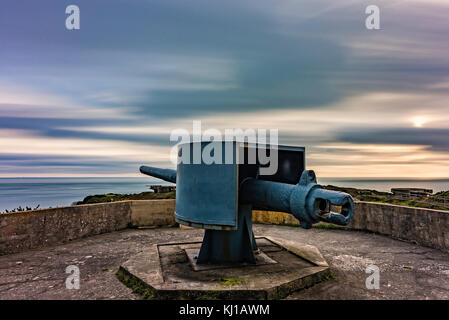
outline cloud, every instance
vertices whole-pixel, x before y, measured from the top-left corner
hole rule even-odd
[[[420,145],[425,146],[434,151],[449,152],[449,128],[445,129],[425,128],[402,128],[400,129],[376,130],[357,130],[357,132],[351,131],[343,132],[339,134],[339,140],[346,142],[356,143],[377,144],[413,145]]]
[[[115,1],[77,0],[81,11],[81,30],[72,33],[64,29],[65,2],[6,0],[0,13],[0,70],[0,157],[1,175],[25,174],[96,174],[100,170],[96,160],[111,164],[101,174],[121,174],[134,172],[133,166],[148,162],[168,166],[169,134],[175,128],[191,128],[192,120],[202,120],[205,128],[279,128],[281,143],[306,145],[312,166],[328,176],[420,176],[424,167],[438,176],[449,170],[444,157],[449,158],[447,139],[449,118],[448,65],[449,6],[443,1],[408,1],[380,0],[377,4],[381,9],[381,31],[367,31],[364,25],[366,1],[279,1],[273,0],[212,2],[203,0],[187,1]],[[7,160],[13,156],[38,157],[35,162],[26,160]]]

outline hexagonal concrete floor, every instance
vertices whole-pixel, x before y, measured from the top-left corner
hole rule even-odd
[[[317,284],[310,288],[289,295],[286,299],[449,299],[449,253],[397,240],[384,236],[362,232],[339,230],[311,229],[307,230],[293,227],[255,224],[254,227],[255,235],[284,238],[298,243],[316,246],[325,258],[336,279]],[[115,274],[120,265],[135,255],[158,243],[189,241],[201,241],[204,230],[181,230],[177,228],[162,228],[141,230],[131,229],[85,238],[65,244],[9,255],[0,256],[0,299],[140,299],[139,295],[135,294],[118,280]],[[68,265],[77,265],[80,269],[80,290],[68,290],[65,286],[65,281],[68,275],[65,271]],[[373,264],[380,268],[380,289],[367,289],[365,283],[367,276],[366,267]]]

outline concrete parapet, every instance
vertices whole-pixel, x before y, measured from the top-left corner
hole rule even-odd
[[[26,250],[65,242],[93,235],[115,231],[131,227],[153,227],[174,225],[175,199],[167,200],[136,200],[64,207],[12,213],[0,214],[0,255],[20,252]],[[408,241],[449,252],[449,211],[443,211],[368,202],[356,202],[354,218],[347,228],[357,230],[369,231]],[[263,211],[253,211],[253,222],[270,224],[299,225],[298,220],[288,213]]]
[[[449,211],[437,210],[368,202],[356,202],[354,217],[348,227],[340,227],[343,228],[373,232],[389,236],[393,238],[398,239],[415,242],[415,243],[449,252]],[[299,225],[299,221],[287,213],[262,211],[253,211],[253,223],[259,223],[274,224]],[[332,228],[339,228],[337,225]]]
[[[354,217],[349,226],[351,229],[368,231],[390,236],[394,238],[415,242],[415,243],[449,252],[449,211],[428,209],[419,208],[377,203],[365,202],[358,202],[355,206],[355,212]]]
[[[175,224],[174,217],[175,200],[135,200],[131,201],[125,201],[54,208],[11,213],[0,214],[0,255],[20,252],[26,250],[65,242],[89,236],[120,230],[129,227],[164,226]]]
[[[176,222],[174,217],[175,205],[175,200],[171,199],[164,200],[146,200],[130,201],[131,211],[131,225],[135,227],[144,227],[161,226],[174,225]]]

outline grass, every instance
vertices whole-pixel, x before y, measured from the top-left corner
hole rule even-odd
[[[40,205],[35,206],[34,208],[26,206],[27,207],[23,208],[20,206],[16,208],[10,210],[6,209],[5,210],[4,212],[0,212],[0,214],[3,213],[12,213],[26,211],[35,210],[39,209]]]
[[[334,225],[332,224],[319,222],[319,223],[312,225],[312,228],[322,229],[333,230],[340,230],[344,227]],[[277,225],[283,226],[294,227],[300,227],[300,224],[290,223],[281,223]]]
[[[120,268],[121,269],[117,270],[116,275],[118,279],[135,293],[139,294],[144,300],[151,300],[156,299],[156,294],[155,290],[150,287],[146,286],[140,281]]]
[[[119,194],[111,193],[94,195],[86,196],[83,200],[75,202],[71,205],[95,204],[120,201],[131,200],[151,200],[172,199],[176,199],[176,190],[171,192],[164,193],[144,192],[136,194]],[[5,210],[4,212],[0,212],[0,214],[5,213],[10,213],[26,211],[39,209],[40,207],[39,204],[36,208],[28,207],[20,207],[10,210]]]
[[[324,276],[321,282],[329,281],[332,280],[336,280],[336,277],[333,271],[331,269],[328,274],[327,276],[326,274],[325,278]]]
[[[438,199],[441,199],[441,197],[449,197],[449,191],[439,192],[426,198],[406,199],[396,199],[392,193],[376,191],[377,190],[361,189],[351,188],[328,185],[325,189],[336,191],[340,191],[348,193],[355,199],[361,201],[381,203],[391,204],[412,207],[441,210],[449,210],[449,207],[445,206],[438,205]]]
[[[74,205],[90,204],[110,202],[130,200],[147,200],[170,199],[176,199],[176,190],[171,192],[164,193],[144,192],[136,194],[116,194],[112,193],[97,195],[91,195],[86,197],[81,201],[75,202]]]
[[[230,286],[239,285],[243,284],[243,280],[232,278],[224,278],[226,279],[221,279],[220,283],[225,286]]]
[[[320,229],[333,230],[340,230],[345,227],[334,225],[335,224],[323,223],[320,222],[312,226],[314,228]]]

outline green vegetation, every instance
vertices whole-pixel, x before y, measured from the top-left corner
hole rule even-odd
[[[225,279],[221,279],[220,281],[222,285],[226,286],[241,285],[243,282],[243,280],[232,278],[223,278]]]
[[[442,191],[437,193],[436,192],[435,196],[440,197],[448,197],[449,199],[449,191]]]
[[[323,222],[319,222],[319,223],[312,225],[312,228],[322,229],[333,230],[340,230],[344,228],[343,226],[339,226],[332,224]],[[283,226],[296,227],[300,227],[300,224],[288,223],[280,223],[279,225]],[[264,231],[263,229],[262,231]],[[266,229],[265,230],[266,232]]]
[[[320,282],[323,282],[332,280],[336,280],[336,278],[335,274],[331,269],[328,274],[322,278]]]
[[[390,193],[367,189],[360,189],[345,187],[340,187],[329,185],[324,187],[329,190],[340,191],[348,193],[356,200],[362,201],[382,203],[414,207],[442,210],[449,210],[449,200],[444,203],[441,202],[442,197],[449,197],[449,191],[440,192],[425,198],[416,198],[404,199],[395,197],[394,195]],[[74,205],[89,204],[109,202],[129,200],[145,200],[168,199],[176,199],[176,191],[165,193],[144,192],[136,194],[116,194],[112,193],[97,195],[86,196],[82,201],[75,202]],[[326,229],[333,228],[323,224],[314,227]],[[24,209],[18,207],[16,211],[31,210],[30,208]],[[285,225],[294,226],[298,226],[293,224],[285,223]]]
[[[415,207],[430,209],[441,210],[449,210],[449,207],[443,206],[429,202],[426,202],[422,200],[407,200],[391,199],[387,199],[385,200],[371,200],[371,202],[374,202],[385,203],[404,206]],[[364,201],[368,201],[366,200],[361,200]]]
[[[135,293],[139,294],[144,300],[151,300],[156,298],[156,293],[154,289],[146,285],[135,277],[120,268],[121,269],[117,270],[116,275],[118,279]]]
[[[311,227],[319,229],[336,230],[340,230],[345,227],[341,226],[338,226],[333,224],[321,222],[320,222],[316,224]]]
[[[414,268],[411,266],[403,266],[403,269],[411,270]]]
[[[336,280],[336,277],[333,271],[332,270],[328,270],[325,275],[321,276],[317,282],[313,283],[306,284],[303,289],[306,289],[311,287],[319,283],[322,283],[327,281]],[[278,293],[278,299],[282,299],[286,298],[289,294],[285,291],[282,291]]]
[[[129,288],[135,293],[139,294],[143,300],[157,300],[161,299],[156,290],[150,286],[141,281],[123,269],[119,268],[116,273],[116,277],[124,284]],[[229,292],[211,291],[205,291],[198,296],[195,290],[191,291],[183,292],[174,292],[172,298],[172,299],[177,300],[189,299],[190,300],[211,300],[224,299],[229,298]],[[238,279],[229,278],[227,279],[222,279],[220,280],[222,284],[228,286],[237,285],[243,283],[243,281]]]
[[[39,209],[40,205],[38,205],[34,208],[26,206],[27,207],[23,208],[20,206],[17,208],[15,208],[11,210],[5,209],[5,211],[4,212],[0,212],[0,214],[3,213],[11,213],[20,212],[24,211],[35,210]]]
[[[326,185],[328,186],[324,186],[324,188],[329,190],[338,191],[349,193],[352,197],[356,198],[361,201],[371,201],[385,197],[391,196],[393,194],[386,192],[381,192],[376,190],[366,189],[359,189],[347,187],[341,187],[330,185]]]
[[[117,194],[111,193],[99,195],[93,195],[85,197],[82,201],[75,202],[74,205],[90,204],[99,203],[111,202],[129,200],[143,200],[172,199],[176,199],[176,191],[164,193],[144,192],[136,194]]]
[[[360,189],[345,187],[340,187],[329,185],[324,187],[329,190],[340,191],[348,193],[356,200],[363,201],[371,202],[384,203],[405,206],[441,210],[449,210],[449,199],[444,203],[441,201],[442,197],[449,197],[449,191],[440,192],[435,194],[428,197],[418,197],[414,198],[404,199],[396,197],[391,193],[367,189]]]

